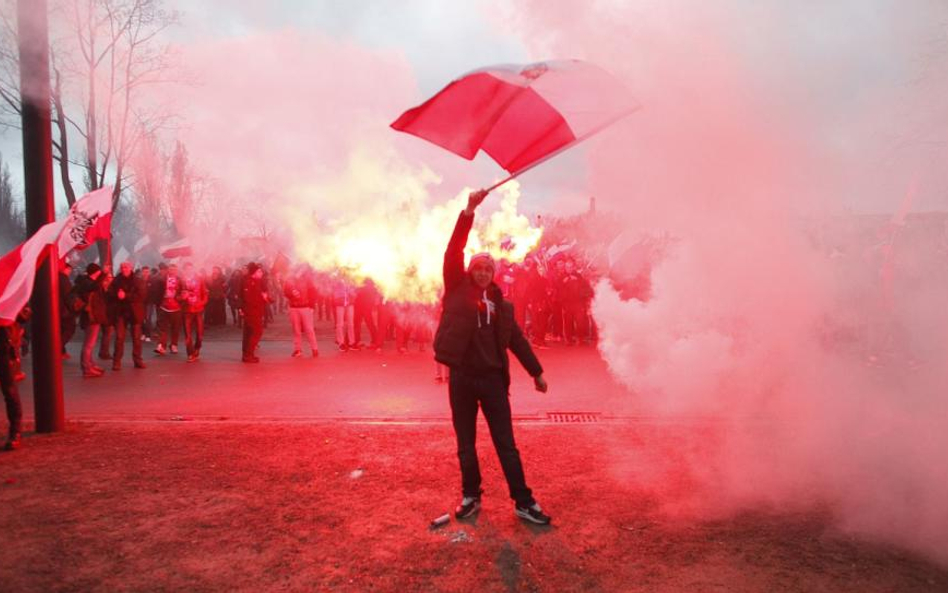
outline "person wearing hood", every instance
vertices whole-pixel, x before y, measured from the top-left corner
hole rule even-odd
[[[474,211],[487,195],[485,190],[470,193],[466,209],[460,214],[444,256],[444,292],[442,312],[434,343],[436,361],[450,368],[449,397],[457,442],[462,481],[462,500],[454,514],[459,519],[471,517],[479,511],[481,499],[481,478],[475,445],[478,406],[483,412],[515,506],[515,514],[522,519],[544,525],[551,521],[538,504],[527,486],[520,456],[514,440],[509,395],[510,377],[509,348],[533,379],[537,391],[546,393],[548,386],[543,377],[543,369],[515,320],[513,305],[503,298],[499,287],[494,283],[495,263],[488,253],[473,255],[466,272],[464,266],[464,251],[474,218]]]

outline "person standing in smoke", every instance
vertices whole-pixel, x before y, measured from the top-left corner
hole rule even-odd
[[[62,346],[62,359],[70,359],[66,346],[75,334],[77,325],[76,316],[82,304],[81,299],[74,298],[71,277],[72,267],[66,260],[61,260],[59,280],[61,342]]]
[[[355,342],[354,305],[355,288],[343,270],[339,270],[333,286],[333,303],[336,313],[335,317],[336,341],[341,351],[354,350],[360,349]]]
[[[221,268],[218,266],[213,266],[211,276],[208,282],[208,304],[205,315],[205,323],[210,326],[222,325],[226,325],[226,294],[227,290],[226,281]]]
[[[241,327],[241,318],[239,314],[240,304],[240,292],[244,277],[244,273],[239,267],[233,270],[227,281],[227,297],[228,305],[231,311],[232,323],[237,327]]]
[[[511,350],[534,380],[536,390],[542,393],[549,389],[543,377],[543,369],[515,320],[513,306],[502,298],[499,288],[494,282],[495,265],[491,255],[484,253],[473,256],[466,273],[464,267],[464,250],[474,219],[474,211],[487,195],[485,190],[470,193],[467,208],[460,214],[445,253],[443,269],[444,285],[443,309],[434,344],[435,360],[450,368],[449,395],[454,429],[456,434],[462,481],[462,499],[454,514],[458,519],[471,517],[479,511],[481,503],[481,480],[475,444],[478,406],[483,412],[515,506],[516,517],[544,526],[551,521],[534,499],[531,489],[527,487],[519,452],[515,445],[509,399],[510,365],[507,350]]]
[[[240,313],[243,319],[242,362],[259,363],[260,359],[256,355],[256,350],[263,333],[264,318],[269,300],[263,269],[256,262],[247,263],[247,272],[242,281],[240,292]]]
[[[203,277],[196,273],[191,261],[184,264],[184,273],[181,282],[181,290],[179,296],[182,312],[187,354],[187,362],[194,362],[198,360],[203,340],[204,326],[204,311],[209,298],[206,284]]]
[[[132,342],[132,357],[135,368],[144,369],[145,365],[142,356],[141,330],[144,317],[145,286],[144,281],[133,273],[133,264],[129,261],[120,263],[120,272],[109,287],[108,298],[110,302],[110,310],[115,330],[115,339],[112,359],[113,361],[112,370],[117,371],[121,369],[126,337],[130,330]]]
[[[318,357],[319,352],[314,330],[314,309],[317,299],[316,288],[309,270],[304,266],[300,266],[295,275],[286,279],[284,283],[284,293],[289,305],[289,315],[293,332],[294,349],[291,356],[295,358],[302,356],[302,337],[304,333],[309,343],[313,358]]]
[[[356,291],[354,299],[354,337],[356,349],[363,348],[362,335],[362,328],[363,322],[368,329],[370,338],[369,345],[374,345],[377,341],[377,327],[375,321],[375,313],[381,297],[380,292],[371,278],[366,278]]]
[[[152,269],[147,266],[141,266],[139,273],[140,285],[144,288],[144,314],[142,322],[142,332],[141,340],[145,342],[150,342],[153,331],[153,319],[155,306],[151,298],[151,289]]]
[[[169,264],[164,272],[160,277],[161,297],[157,313],[158,315],[159,343],[154,352],[160,355],[166,354],[166,346],[173,355],[178,352],[177,344],[182,321],[182,314],[179,299],[181,288],[181,283],[176,264]]]
[[[74,292],[81,301],[81,307],[80,326],[84,329],[85,335],[81,354],[80,363],[84,378],[95,378],[104,375],[104,369],[96,365],[93,358],[93,352],[106,312],[102,284],[103,274],[99,265],[95,263],[89,263],[86,269],[86,273],[77,280]]]
[[[7,417],[9,425],[8,430],[8,438],[4,445],[3,450],[10,451],[20,448],[21,443],[21,432],[22,410],[21,402],[15,379],[17,354],[11,332],[13,324],[6,326],[0,326],[0,387],[5,403]]]
[[[558,281],[559,285],[558,290],[560,296],[565,334],[565,338],[569,346],[582,342],[589,343],[589,320],[588,311],[590,302],[594,293],[587,279],[577,270],[572,259],[566,259],[564,266],[564,272]]]

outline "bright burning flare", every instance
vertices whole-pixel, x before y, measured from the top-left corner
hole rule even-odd
[[[293,232],[297,257],[319,271],[343,273],[356,283],[370,277],[387,300],[395,302],[434,303],[440,298],[443,254],[459,213],[465,206],[470,188],[466,188],[446,203],[429,206],[426,185],[440,181],[430,170],[412,171],[396,158],[387,163],[365,153],[357,153],[350,160],[349,168],[344,178],[331,186],[301,190],[300,194],[323,203],[329,200],[336,211],[343,213],[330,221],[302,215],[298,206],[287,210],[287,221]],[[539,242],[543,230],[531,225],[527,217],[516,212],[520,191],[517,182],[510,182],[497,190],[479,209],[480,215],[468,241],[467,256],[487,250],[498,260],[503,259],[513,263],[522,261]]]

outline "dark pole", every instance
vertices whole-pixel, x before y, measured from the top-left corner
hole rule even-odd
[[[18,0],[18,22],[26,214],[28,235],[36,233],[41,227],[56,220],[53,186],[48,32],[46,0]],[[32,345],[34,408],[37,432],[52,432],[64,430],[64,416],[60,324],[58,291],[59,279],[59,255],[54,244],[38,270],[31,300],[32,316]]]

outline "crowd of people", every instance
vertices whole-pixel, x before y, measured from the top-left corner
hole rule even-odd
[[[320,356],[315,331],[315,322],[331,322],[335,330],[335,344],[341,351],[382,350],[391,341],[400,354],[412,348],[423,352],[431,349],[442,305],[402,302],[387,298],[370,278],[355,282],[341,270],[330,273],[316,271],[305,264],[267,269],[256,261],[230,269],[220,266],[199,270],[190,262],[163,262],[154,267],[136,267],[129,261],[119,263],[116,274],[94,262],[76,274],[65,259],[60,265],[60,316],[63,359],[71,357],[67,346],[81,329],[80,366],[83,378],[99,378],[106,373],[100,362],[109,362],[113,371],[122,371],[127,343],[130,344],[132,367],[146,369],[145,349],[152,349],[155,356],[177,355],[182,336],[187,362],[199,361],[206,327],[232,325],[242,329],[242,362],[258,363],[257,349],[266,327],[279,315],[288,315],[293,331],[292,357],[303,357],[304,339],[311,357]],[[551,341],[569,345],[592,344],[597,340],[596,324],[592,321],[589,308],[593,293],[588,265],[566,253],[549,258],[540,250],[519,264],[499,260],[494,280],[506,300],[513,303],[516,321],[534,348],[545,349]],[[17,382],[25,378],[20,359],[28,351],[30,309],[25,307],[14,324],[0,329],[0,373],[5,395],[14,391]],[[11,421],[7,448],[17,448],[19,441],[19,423]],[[11,408],[20,399],[6,396],[8,417],[21,418],[20,410]],[[440,383],[449,380],[446,366],[436,363],[435,381]]]
[[[127,342],[130,346],[133,368],[146,369],[144,353],[146,345],[157,355],[177,354],[183,337],[187,363],[199,360],[206,326],[234,325],[243,329],[242,361],[258,363],[257,348],[264,331],[277,315],[287,314],[293,330],[293,357],[302,357],[304,345],[312,357],[320,355],[314,327],[317,321],[331,321],[335,329],[335,344],[341,351],[380,350],[391,340],[400,354],[414,348],[425,352],[431,345],[440,311],[440,305],[400,302],[386,298],[370,278],[357,283],[340,271],[323,274],[304,264],[282,270],[267,270],[255,261],[232,269],[216,266],[199,270],[190,262],[163,262],[154,267],[134,268],[133,262],[121,262],[115,275],[93,262],[74,278],[68,262],[61,265],[60,287],[62,350],[64,358],[70,357],[67,347],[79,329],[83,332],[80,362],[83,378],[97,378],[106,372],[96,361],[109,361],[114,372],[122,369]],[[595,343],[597,331],[588,311],[593,292],[589,280],[571,257],[562,256],[545,265],[532,256],[520,264],[498,263],[497,283],[506,298],[514,304],[518,323],[536,348],[546,348],[551,340],[571,345]],[[439,367],[436,378],[446,378]]]

